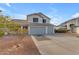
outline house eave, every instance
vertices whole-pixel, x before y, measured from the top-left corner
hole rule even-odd
[[[30,23],[27,25],[38,26],[55,26],[53,24],[45,23],[46,24],[40,23]]]
[[[50,20],[52,19],[42,13],[38,12],[40,13],[35,13],[27,15],[28,18],[28,16],[37,15],[43,18],[41,15],[43,15],[44,16]]]
[[[64,22],[57,26],[60,26],[69,22],[76,19],[79,19],[79,17],[75,18],[74,18]]]

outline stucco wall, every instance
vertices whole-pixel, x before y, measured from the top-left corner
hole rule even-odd
[[[70,24],[74,24],[76,27],[76,20],[71,20],[73,21],[70,21],[66,23],[68,31],[69,30],[72,28],[70,28]]]
[[[79,27],[76,27],[76,33],[79,34]]]
[[[38,23],[43,23],[43,19],[46,19],[46,23],[50,23],[50,20],[45,17],[43,17],[43,18],[37,15],[32,15],[28,16],[28,21],[29,23],[33,23],[33,18],[38,18]]]

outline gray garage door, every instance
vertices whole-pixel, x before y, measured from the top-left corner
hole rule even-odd
[[[30,30],[30,34],[32,34],[39,35],[40,33],[40,35],[45,34],[45,27],[31,27]]]
[[[53,26],[48,26],[48,33],[46,34],[50,35],[54,33],[54,31]]]

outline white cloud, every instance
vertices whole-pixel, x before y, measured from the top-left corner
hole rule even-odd
[[[9,15],[13,18],[22,19],[26,19],[26,15],[22,14],[14,13],[9,11],[4,8],[0,7],[0,10],[4,11],[2,13],[2,14],[7,15]]]
[[[7,6],[10,7],[11,7],[11,4],[10,3],[6,3]]]
[[[57,18],[55,18],[55,17],[51,19],[50,23],[53,24],[57,25],[59,23],[55,22],[59,19]]]
[[[72,15],[71,18],[74,18],[79,17],[79,13],[76,13]]]
[[[62,23],[63,22],[64,22],[62,17],[52,17],[50,23],[56,25],[58,25]],[[62,21],[62,22],[61,23],[61,21]]]
[[[6,11],[4,8],[0,7],[0,10],[5,11]]]
[[[20,14],[13,14],[13,17],[11,18],[20,19],[26,19],[26,15]]]
[[[1,7],[0,6],[0,10],[2,10],[2,14],[1,12],[0,15],[5,15],[5,14],[7,10]]]

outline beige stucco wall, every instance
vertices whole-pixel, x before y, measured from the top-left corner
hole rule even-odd
[[[70,24],[74,24],[75,27],[73,28],[73,32],[79,33],[79,26],[78,28],[79,24],[79,18],[75,18],[77,19],[74,19],[62,24],[63,25],[61,25],[56,28],[64,28],[64,26],[67,26],[67,30],[70,30],[72,33],[72,27],[71,29]]]
[[[76,27],[76,33],[79,34],[79,27]]]
[[[70,21],[66,23],[68,31],[69,30],[72,28],[70,28],[70,24],[74,24],[76,27],[76,20],[71,20],[73,21]]]
[[[75,26],[79,26],[79,19],[75,19],[73,20],[72,20],[66,23],[69,27],[70,24],[74,24]]]

